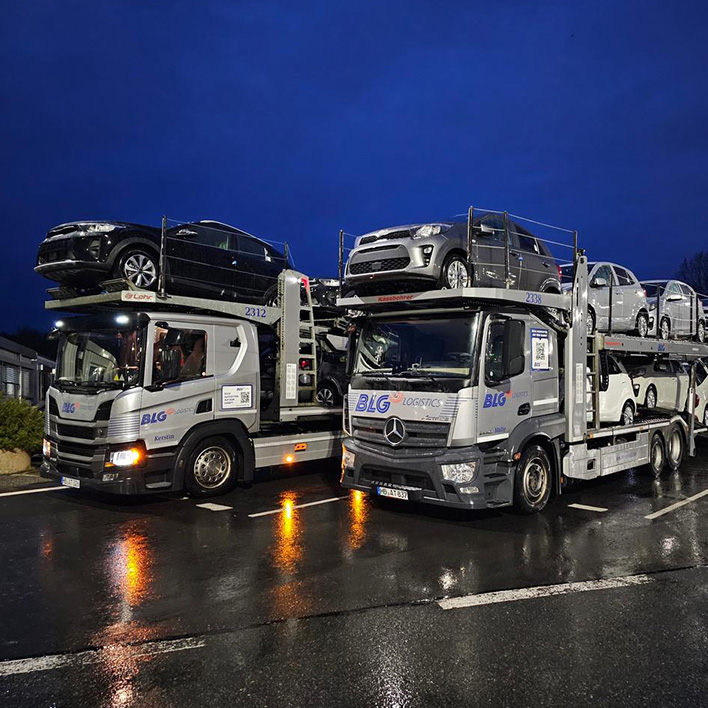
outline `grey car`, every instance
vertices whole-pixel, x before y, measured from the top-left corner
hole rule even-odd
[[[633,332],[642,337],[646,337],[653,322],[651,318],[647,296],[641,284],[633,273],[625,267],[609,262],[588,263],[588,313],[587,325],[588,335],[592,335],[596,331]],[[561,266],[564,290],[572,288],[573,264],[566,264]]]
[[[647,294],[650,309],[650,313],[659,329],[659,334],[662,339],[681,337],[695,338],[699,342],[705,341],[705,315],[701,299],[689,285],[677,280],[650,280],[641,282]]]
[[[468,237],[468,222],[441,222],[392,227],[369,233],[359,237],[349,257],[345,271],[346,285],[361,293],[394,291],[428,286],[444,288],[456,288],[469,286],[504,287],[506,283],[506,235],[502,215],[486,214],[474,221],[471,267],[467,257]],[[509,286],[515,288],[560,293],[560,275],[556,261],[544,242],[513,221],[509,221]]]

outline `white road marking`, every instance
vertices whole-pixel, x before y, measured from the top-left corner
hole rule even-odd
[[[291,509],[298,509],[313,506],[334,502],[349,498],[347,496],[340,496],[326,499],[292,506]],[[281,508],[272,510],[250,514],[248,516],[252,518],[282,513],[287,510],[284,508]]]
[[[62,485],[58,486],[46,487],[31,489],[9,492],[0,493],[0,497],[3,497],[19,495],[29,494],[46,492],[58,490],[65,490],[69,488],[65,486]]]
[[[590,511],[601,512],[606,512],[609,510],[606,508],[582,504],[578,503],[568,504],[568,508],[573,508]]]
[[[644,519],[652,520],[686,505],[704,496],[708,495],[708,489],[703,491],[658,511],[645,516]]]
[[[439,606],[445,610],[501,603],[581,592],[604,590],[639,585],[651,582],[652,578],[646,575],[636,575],[614,578],[561,584],[517,589],[470,595],[454,598],[448,598],[438,602]]]
[[[206,509],[212,511],[222,511],[234,509],[232,508],[234,507],[225,505],[213,503],[202,503],[195,506]]]
[[[189,639],[169,640],[152,642],[136,645],[109,645],[100,649],[93,649],[70,654],[51,655],[14,660],[0,661],[0,676],[32,673],[50,670],[82,666],[108,660],[115,660],[115,655],[119,656],[121,662],[126,660],[204,647],[206,643],[204,639],[187,638]]]

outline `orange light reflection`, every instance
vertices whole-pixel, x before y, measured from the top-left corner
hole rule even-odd
[[[355,550],[361,547],[365,540],[366,536],[366,522],[369,512],[368,503],[361,491],[357,490],[353,490],[350,495],[350,502],[349,506],[350,516],[350,524],[349,543],[351,548]]]
[[[297,567],[297,563],[301,560],[303,552],[301,541],[301,532],[298,513],[295,507],[296,497],[289,494],[283,497],[281,503],[284,511],[276,516],[275,543],[273,548],[274,562],[277,568],[293,573]]]

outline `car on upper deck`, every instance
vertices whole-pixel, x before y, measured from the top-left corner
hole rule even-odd
[[[468,257],[468,222],[451,221],[408,225],[382,229],[360,236],[348,258],[345,271],[345,284],[359,294],[393,292],[426,288],[507,287],[507,229],[509,238],[508,249],[509,286],[518,289],[556,293],[560,293],[560,274],[557,264],[546,243],[515,222],[510,220],[506,230],[502,214],[489,213],[474,219],[472,250]]]
[[[649,307],[645,291],[633,272],[622,266],[609,262],[588,262],[588,302],[587,329],[588,335],[593,335],[596,331],[631,332],[646,338],[652,323],[649,313]],[[570,263],[560,266],[563,291],[572,289],[574,266]]]
[[[239,229],[219,222],[205,220],[181,224],[167,230],[165,242],[166,259],[165,278],[168,292],[241,300],[266,304],[277,296],[277,276],[288,264],[284,255],[264,241]],[[157,290],[160,273],[161,229],[132,223],[113,221],[83,221],[60,225],[50,230],[39,247],[35,271],[53,281],[86,292],[96,289],[101,282],[111,278],[125,279],[140,289]]]
[[[662,339],[677,338],[681,337],[694,338],[700,342],[704,342],[706,333],[706,321],[702,300],[690,285],[674,279],[666,280],[652,280],[642,281],[642,285],[647,294],[650,313]]]

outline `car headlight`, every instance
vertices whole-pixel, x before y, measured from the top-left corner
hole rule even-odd
[[[469,483],[474,477],[476,472],[477,460],[469,462],[443,465],[441,466],[443,478],[456,483]]]
[[[416,239],[436,236],[450,229],[450,225],[442,224],[425,224],[417,229],[412,235],[412,238]]]
[[[342,450],[342,469],[350,469],[354,467],[355,463],[355,453],[352,452],[343,447]]]
[[[86,233],[90,234],[93,233],[108,233],[119,228],[117,225],[105,223],[93,223],[91,224],[86,224],[82,226],[82,230]]]
[[[112,466],[125,467],[134,466],[140,462],[143,458],[143,452],[140,448],[132,447],[132,448],[114,451],[109,454],[109,461],[106,466]]]

